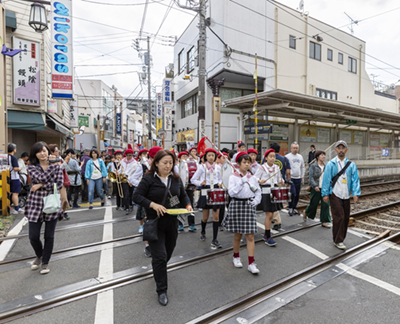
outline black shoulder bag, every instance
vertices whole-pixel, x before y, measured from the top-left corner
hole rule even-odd
[[[143,241],[154,241],[158,240],[158,224],[159,216],[156,217],[158,218],[152,219],[148,219],[147,217],[144,221],[143,230]],[[163,199],[161,205],[164,205],[165,202],[171,185],[171,178],[169,178],[168,181],[168,185],[166,188]]]
[[[330,183],[332,187],[333,189],[337,181],[340,177],[341,176],[343,175],[346,170],[352,162],[350,161],[348,161],[342,170],[339,171],[337,175],[333,177]]]

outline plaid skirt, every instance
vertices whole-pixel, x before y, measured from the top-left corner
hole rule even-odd
[[[223,221],[222,224],[226,229],[226,230],[230,232],[244,234],[248,234],[257,233],[258,229],[257,227],[256,214],[256,207],[251,205],[247,200],[237,200],[233,198],[228,207],[228,212]]]

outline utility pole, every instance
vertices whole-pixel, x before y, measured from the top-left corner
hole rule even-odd
[[[198,110],[198,141],[204,136],[203,133],[205,133],[205,101],[206,79],[206,25],[205,21],[206,11],[206,0],[200,0],[199,5],[199,61],[199,81],[198,90],[199,88],[198,97],[198,101],[199,105]]]
[[[6,91],[6,55],[2,55],[4,56],[0,58],[0,71],[4,71],[4,75],[0,75],[0,79],[2,79],[2,84],[0,87],[0,96],[3,100],[0,100],[0,128],[1,126],[0,135],[0,153],[4,154],[8,153],[7,147],[8,141],[8,126],[7,122]],[[0,1],[0,36],[5,43],[6,36],[5,17],[5,10],[2,3]]]
[[[101,149],[100,145],[101,141],[101,121],[100,114],[98,114],[97,117],[97,148],[99,152],[100,155],[101,153]]]
[[[152,131],[151,122],[151,112],[152,114],[151,107],[151,66],[150,47],[150,38],[148,35],[147,40],[147,46],[148,50],[147,55],[148,75],[148,80],[147,78],[148,84],[148,110],[147,108],[148,116],[148,132],[149,134],[148,136],[149,150],[152,146],[152,140],[151,129]]]
[[[194,6],[187,6],[187,4],[193,4],[192,1],[186,1],[186,5],[181,5],[179,0],[175,1],[179,7],[197,12],[199,15],[199,55],[198,59],[199,67],[198,73],[199,77],[198,94],[198,142],[205,132],[205,101],[206,79],[206,21],[206,0],[199,0],[198,4]]]

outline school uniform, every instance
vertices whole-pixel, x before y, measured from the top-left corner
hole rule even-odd
[[[117,208],[122,207],[123,202],[123,198],[119,195],[119,191],[117,187],[117,183],[114,182],[113,185],[113,192],[117,193],[116,194]],[[120,161],[116,161],[112,163],[111,168],[111,172],[117,173],[117,171],[120,175],[122,172],[122,170]]]
[[[252,165],[251,163],[251,171],[253,175],[255,175],[260,166],[260,164],[255,161]]]
[[[133,193],[135,193],[136,189],[139,185],[141,181],[144,174],[149,170],[150,166],[147,162],[140,165],[139,163],[139,166],[134,173],[130,176],[128,180],[133,186]],[[136,204],[137,206],[136,220],[141,220],[145,218],[146,217],[146,213],[145,208],[138,204]]]
[[[279,166],[275,164],[270,167],[266,162],[261,166],[260,166],[256,172],[255,177],[259,180],[269,179],[265,183],[261,185],[262,189],[261,188],[262,195],[261,202],[257,209],[262,210],[265,212],[274,212],[278,211],[282,209],[282,203],[275,203],[271,202],[270,193],[272,187],[277,187],[282,178],[280,173]]]
[[[134,159],[131,159],[129,162],[125,157],[121,162],[121,167],[122,165],[123,172],[128,179],[128,183],[122,183],[123,193],[124,195],[123,202],[125,209],[133,210],[132,209],[132,197],[134,189],[133,184],[129,181],[129,177],[133,174],[135,173],[136,169],[140,167],[139,163]],[[129,183],[133,185],[131,187]]]
[[[207,170],[206,164],[201,164],[191,179],[191,183],[197,187],[201,187],[201,194],[197,206],[198,208],[207,209],[212,209],[215,211],[219,209],[224,207],[224,205],[211,205],[213,206],[207,204],[207,190],[211,188],[217,189],[222,182],[221,170],[220,166],[214,164],[213,171]],[[205,179],[206,181],[206,185],[200,185]]]
[[[246,234],[257,233],[256,207],[261,201],[261,189],[258,183],[258,179],[249,173],[245,177],[236,173],[229,177],[229,187],[228,191],[229,195],[232,199],[229,205],[227,214],[222,223],[226,230],[235,233]],[[249,184],[257,188],[256,192],[252,191]]]

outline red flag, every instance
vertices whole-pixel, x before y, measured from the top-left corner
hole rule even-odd
[[[197,152],[200,154],[204,154],[205,149],[206,151],[207,146],[205,142],[206,141],[206,137],[203,137],[199,142],[197,146]]]

